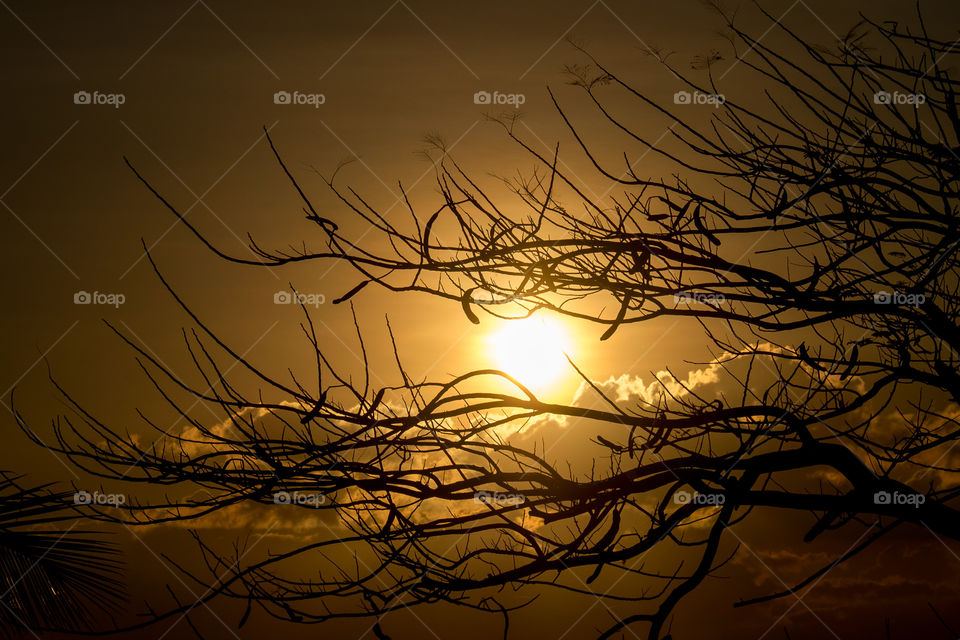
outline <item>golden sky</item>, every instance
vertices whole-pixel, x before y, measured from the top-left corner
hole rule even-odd
[[[62,409],[46,377],[45,357],[59,381],[103,419],[149,437],[136,417],[136,407],[173,428],[175,420],[138,370],[132,354],[100,320],[107,319],[174,371],[196,379],[179,330],[190,322],[164,290],[144,257],[141,239],[178,293],[227,343],[269,372],[311,371],[313,357],[299,329],[299,310],[274,303],[274,295],[293,286],[322,300],[313,313],[327,356],[347,368],[360,366],[350,307],[330,303],[357,283],[349,267],[288,266],[271,271],[225,263],[213,256],[135,179],[124,157],[219,247],[241,254],[249,232],[266,248],[322,241],[269,151],[264,126],[318,210],[336,221],[344,209],[319,178],[350,159],[337,178],[398,220],[404,215],[398,180],[425,209],[438,200],[431,165],[419,155],[425,135],[443,135],[455,157],[509,202],[494,177],[531,169],[532,161],[483,116],[491,110],[474,100],[476,92],[522,95],[520,134],[547,155],[559,141],[562,162],[600,195],[609,187],[593,173],[548,99],[549,85],[575,116],[589,112],[574,88],[565,84],[563,66],[583,59],[564,39],[572,37],[656,99],[670,100],[677,81],[640,53],[648,46],[668,47],[683,59],[724,47],[713,15],[696,0],[549,2],[279,2],[9,2],[0,9],[4,152],[0,158],[0,269],[5,275],[1,332],[6,335],[0,390],[17,387],[17,406],[41,426]],[[678,377],[697,374],[712,357],[705,339],[670,319],[631,327],[600,343],[601,326],[580,327],[556,318],[523,328],[485,316],[473,326],[454,304],[418,294],[396,296],[370,287],[353,299],[377,377],[396,383],[384,316],[392,322],[405,364],[418,376],[439,378],[483,366],[502,367],[557,400],[571,401],[580,384],[561,353],[566,350],[589,376],[628,398],[669,366]],[[845,569],[841,580],[808,601],[828,611],[835,597],[857,594],[840,624],[853,627],[891,583],[914,594],[901,605],[907,614],[925,605],[916,592],[950,584],[958,566],[940,566],[928,557],[929,581],[887,576],[880,563],[859,574]],[[878,16],[912,17],[912,2],[774,1],[764,5],[827,44],[849,28],[861,9]],[[132,588],[141,599],[159,581],[177,581],[153,549],[192,554],[185,530],[122,532]],[[583,637],[609,620],[607,611],[572,611],[562,596],[554,596],[514,621],[524,637]],[[5,408],[2,468],[30,471],[31,478],[78,484],[92,481],[26,441]],[[439,637],[487,638],[498,624],[480,620],[464,629],[460,615],[441,607],[406,622],[440,629]],[[784,576],[800,577],[796,567],[822,563],[810,547],[794,558],[763,540],[782,523],[768,523],[755,530],[754,548]],[[729,567],[726,580],[740,584],[776,581],[747,553]],[[635,151],[609,128],[585,124],[604,158]],[[321,524],[286,522],[259,544],[273,549]],[[931,25],[957,25],[954,1],[922,2]],[[243,534],[257,518],[240,514],[209,532],[222,543]],[[123,305],[73,303],[80,291],[123,295]],[[705,611],[722,609],[714,596],[729,588],[717,579],[695,601]],[[638,173],[651,176],[673,171],[652,153],[635,165]],[[591,457],[573,440],[556,445],[558,458]],[[665,124],[653,118],[636,124],[656,139]],[[724,90],[750,92],[733,68]],[[290,626],[288,638],[315,637],[319,630]],[[217,424],[223,417],[194,406],[196,419]],[[354,626],[333,627],[328,637],[352,637]],[[703,632],[703,616],[676,623]],[[727,611],[731,631],[750,624]],[[223,619],[234,624],[241,609],[226,607]],[[530,368],[524,354],[536,354],[545,364]],[[276,103],[280,91],[302,104]],[[818,624],[810,619],[797,622],[813,634]],[[881,558],[897,555],[893,543]],[[262,635],[274,623],[251,630]]]

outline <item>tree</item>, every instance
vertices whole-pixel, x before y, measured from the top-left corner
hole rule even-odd
[[[219,407],[228,420],[213,428],[182,414],[192,428],[144,448],[74,403],[79,420],[58,420],[54,450],[100,478],[206,489],[206,495],[92,514],[132,524],[199,518],[244,502],[333,510],[351,537],[327,533],[283,554],[245,564],[199,540],[211,577],[189,574],[209,589],[203,600],[225,597],[247,602],[243,625],[254,606],[280,619],[313,624],[336,618],[369,617],[377,637],[388,637],[384,618],[402,608],[442,602],[503,614],[506,638],[510,613],[544,588],[635,605],[598,635],[602,639],[641,627],[650,638],[664,638],[677,605],[730,558],[738,524],[786,511],[815,515],[803,541],[858,529],[855,545],[837,544],[834,560],[787,590],[739,600],[738,607],[781,598],[814,581],[905,523],[960,541],[953,447],[958,439],[956,403],[960,403],[957,246],[960,131],[954,44],[899,24],[865,19],[832,48],[818,47],[764,13],[802,61],[741,29],[733,17],[722,13],[733,54],[767,92],[763,105],[724,96],[712,72],[722,53],[703,55],[685,72],[659,50],[648,54],[685,84],[686,97],[720,104],[708,125],[697,125],[681,105],[667,106],[651,99],[581,48],[590,63],[568,67],[568,76],[602,120],[677,168],[671,179],[640,177],[626,153],[620,169],[603,159],[552,91],[553,104],[582,153],[619,194],[598,202],[561,166],[558,151],[547,157],[521,139],[512,117],[494,119],[538,164],[529,178],[507,181],[530,214],[512,216],[437,142],[436,169],[442,204],[422,212],[408,199],[408,220],[389,220],[333,174],[326,182],[344,210],[321,216],[270,140],[277,160],[323,238],[324,249],[266,250],[251,240],[252,257],[224,253],[131,167],[148,188],[208,248],[229,262],[273,268],[297,262],[350,264],[358,280],[336,303],[349,302],[368,287],[423,292],[452,301],[475,324],[481,313],[512,317],[551,312],[597,328],[600,341],[639,323],[670,316],[701,328],[717,349],[708,366],[739,391],[710,398],[680,379],[657,380],[656,391],[627,407],[584,374],[583,384],[600,406],[548,403],[503,371],[478,369],[449,380],[416,381],[407,374],[394,341],[399,383],[375,386],[367,359],[362,385],[327,360],[305,307],[303,328],[316,356],[317,389],[271,377],[225,344],[156,273],[201,331],[184,335],[205,386],[194,388],[128,339],[146,373],[175,409],[170,387]],[[598,465],[584,473],[561,469],[522,429],[552,418],[597,424]],[[668,145],[647,139],[610,105],[614,95],[673,122]],[[245,394],[225,379],[223,358],[257,376],[265,388]],[[693,559],[693,568],[651,569],[640,563],[653,548],[661,557]],[[354,242],[341,229],[344,215],[366,222],[378,236]],[[296,574],[307,557],[331,565],[316,578]],[[623,576],[639,587],[606,592],[596,586]],[[188,615],[193,604],[175,607],[143,625]],[[827,469],[839,480],[826,488],[815,471]],[[357,556],[337,563],[337,548]],[[18,412],[24,431],[40,441]]]

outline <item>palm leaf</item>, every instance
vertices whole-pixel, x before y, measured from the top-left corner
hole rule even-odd
[[[116,545],[94,537],[96,532],[75,529],[76,524],[62,529],[62,522],[76,518],[72,508],[72,492],[50,492],[47,485],[23,489],[10,477],[0,471],[0,637],[17,637],[28,629],[88,630],[98,615],[109,614],[124,600],[124,586],[120,578],[121,563]],[[61,523],[60,527],[51,528],[52,523]]]

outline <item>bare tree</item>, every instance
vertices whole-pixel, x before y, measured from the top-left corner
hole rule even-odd
[[[619,167],[602,158],[553,92],[549,93],[580,151],[618,194],[598,199],[564,169],[558,152],[544,156],[520,136],[514,118],[494,119],[537,163],[532,175],[507,181],[529,214],[512,216],[440,145],[434,157],[442,203],[424,211],[407,198],[408,218],[390,220],[334,175],[325,181],[344,206],[337,214],[320,214],[274,147],[276,158],[322,235],[323,249],[268,250],[251,241],[251,257],[222,252],[139,174],[156,197],[214,253],[232,262],[274,268],[293,263],[346,262],[358,279],[336,302],[346,302],[368,287],[425,292],[452,301],[476,324],[483,312],[510,318],[550,312],[597,328],[601,341],[633,324],[672,316],[701,329],[715,347],[710,365],[738,391],[709,397],[683,382],[661,383],[654,396],[626,407],[583,374],[583,385],[598,401],[593,405],[547,403],[505,372],[479,369],[449,380],[416,381],[404,368],[395,342],[397,384],[374,385],[366,358],[362,384],[327,360],[306,309],[302,327],[316,355],[317,388],[272,377],[226,345],[159,276],[198,327],[184,339],[205,384],[193,387],[128,339],[147,375],[176,410],[175,392],[186,392],[223,410],[226,426],[206,425],[181,412],[192,428],[144,448],[74,403],[75,416],[57,420],[55,451],[102,478],[207,490],[203,497],[134,504],[90,515],[133,524],[197,518],[249,501],[274,506],[278,492],[325,496],[300,507],[331,511],[352,536],[330,530],[284,554],[247,563],[198,539],[210,576],[183,569],[209,590],[204,599],[231,597],[259,610],[304,624],[367,616],[377,637],[389,637],[383,619],[400,608],[444,602],[503,615],[506,638],[510,612],[546,588],[633,607],[597,635],[604,639],[640,627],[653,639],[666,637],[676,606],[733,555],[738,524],[787,511],[814,515],[803,541],[834,535],[836,558],[790,589],[739,600],[740,607],[782,597],[814,581],[904,523],[960,541],[954,448],[958,437],[958,191],[960,134],[954,45],[917,28],[865,19],[832,48],[820,48],[768,15],[785,51],[757,39],[723,13],[733,57],[766,91],[764,100],[739,101],[723,93],[713,74],[724,54],[701,55],[687,71],[653,50],[648,61],[670,69],[687,94],[723,102],[705,126],[687,119],[696,111],[653,101],[595,58],[566,70],[601,120],[621,130],[627,144],[646,149],[677,168],[670,178],[642,178],[626,152]],[[516,434],[549,418],[596,424],[597,464],[585,471],[560,468],[537,444]],[[636,114],[663,117],[671,123],[668,143],[655,143],[634,126]],[[245,394],[225,379],[223,362],[240,363],[264,388]],[[347,215],[373,228],[361,245],[341,231]],[[671,570],[643,560],[655,548],[661,557],[687,559]],[[142,624],[177,619],[196,605],[176,606]],[[306,557],[325,566],[318,577],[297,574]],[[859,530],[854,546],[840,543],[835,530]],[[609,104],[626,98],[636,107],[627,118]],[[825,488],[817,469],[833,471],[840,480]],[[25,432],[41,441],[18,413]]]

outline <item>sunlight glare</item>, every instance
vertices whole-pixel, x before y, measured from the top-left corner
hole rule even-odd
[[[506,321],[502,328],[490,334],[488,338],[490,351],[495,367],[510,375],[533,390],[542,391],[554,384],[563,376],[572,370],[563,353],[570,353],[571,342],[564,326],[555,319],[548,317],[530,317],[523,319]]]

